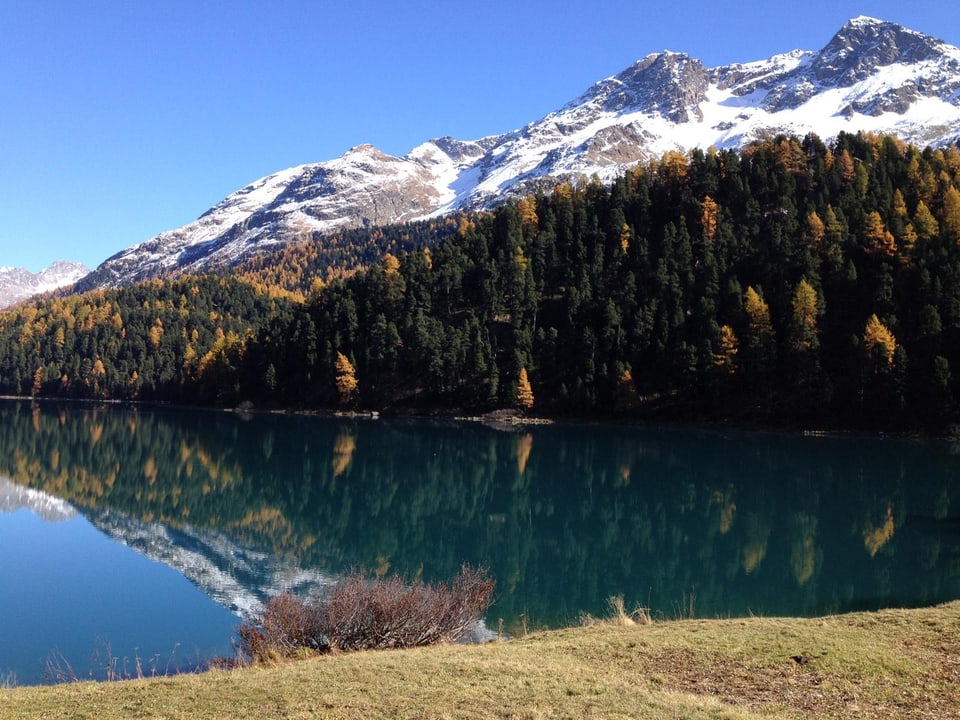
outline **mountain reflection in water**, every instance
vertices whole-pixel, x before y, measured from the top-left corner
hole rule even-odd
[[[807,615],[880,606],[930,604],[960,597],[960,458],[941,442],[556,424],[505,431],[478,424],[415,420],[329,418],[259,414],[244,419],[234,413],[8,402],[0,404],[0,475],[69,502],[107,534],[179,569],[216,601],[242,612],[281,589],[310,594],[351,568],[441,580],[454,576],[464,562],[487,566],[497,581],[497,602],[489,616],[510,628],[574,623],[582,613],[603,614],[609,596],[623,595],[628,608],[639,603],[658,615]]]

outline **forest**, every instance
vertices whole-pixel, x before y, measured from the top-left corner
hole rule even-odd
[[[0,394],[150,400],[282,408],[477,413],[499,408],[555,416],[720,422],[763,426],[942,431],[955,419],[960,365],[960,149],[920,149],[888,136],[842,135],[828,146],[817,137],[775,137],[741,150],[674,152],[623,173],[611,186],[595,180],[557,185],[551,192],[515,200],[493,211],[461,214],[436,222],[352,232],[348,248],[339,235],[336,267],[322,237],[256,259],[224,276],[185,277],[26,303],[0,315]],[[386,251],[371,258],[370,243]]]

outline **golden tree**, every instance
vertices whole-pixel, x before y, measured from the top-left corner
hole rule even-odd
[[[713,354],[713,362],[716,367],[730,374],[736,373],[736,356],[738,352],[738,340],[732,327],[728,325],[723,325],[720,329],[720,338],[718,352]]]
[[[885,359],[888,367],[892,367],[896,348],[896,341],[893,334],[879,319],[876,314],[872,314],[867,322],[864,333],[864,345],[871,354],[880,353]]]
[[[619,238],[621,251],[625,254],[629,251],[632,236],[632,232],[629,225],[627,223],[623,223],[620,230]]]
[[[708,195],[704,199],[702,206],[701,225],[708,240],[714,240],[716,236],[719,210],[718,204]]]
[[[399,275],[400,263],[397,257],[390,253],[386,253],[383,257],[383,265],[386,276],[389,278]]]
[[[806,243],[809,247],[818,250],[821,248],[825,232],[825,225],[819,216],[814,210],[807,214],[806,225],[803,236]]]
[[[913,224],[919,241],[925,241],[936,237],[939,233],[939,225],[926,204],[922,200],[918,202],[914,215]]]
[[[845,148],[836,159],[840,169],[840,173],[842,178],[845,182],[849,182],[853,180],[855,176],[855,168],[853,159],[848,151]]]
[[[335,362],[336,378],[336,386],[340,404],[347,405],[351,403],[355,397],[358,386],[355,370],[351,362],[343,353],[338,351]]]
[[[898,187],[894,192],[892,200],[892,208],[893,212],[897,217],[904,218],[908,218],[909,215],[905,200],[901,191]]]
[[[535,235],[539,234],[539,221],[536,210],[536,200],[532,195],[518,200],[517,207],[521,222],[522,229],[526,235]]]
[[[744,301],[744,309],[747,314],[749,321],[749,328],[752,335],[758,338],[768,338],[773,336],[773,330],[770,318],[769,306],[751,285],[745,292]]]
[[[960,243],[960,191],[951,186],[944,194],[943,203],[943,208],[942,223],[947,239],[955,243]]]
[[[820,314],[820,310],[817,293],[804,277],[797,285],[792,301],[792,328],[797,349],[808,350],[816,348],[818,331],[817,319]]]
[[[756,290],[751,286],[744,292],[744,309],[747,319],[746,335],[742,340],[740,348],[743,352],[740,366],[751,380],[758,388],[769,381],[776,361],[776,339],[771,320],[769,306]]]
[[[867,251],[874,255],[892,257],[896,251],[896,247],[894,237],[886,228],[881,215],[876,210],[868,214],[865,222],[864,231],[864,235],[867,245]]]
[[[525,366],[520,370],[517,393],[517,403],[519,407],[525,411],[529,411],[534,406],[534,397]]]

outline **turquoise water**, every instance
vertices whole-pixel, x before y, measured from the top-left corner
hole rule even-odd
[[[41,520],[36,499],[0,513],[0,616],[11,620],[0,631],[0,677],[13,670],[21,683],[42,682],[51,652],[68,658],[78,677],[86,676],[108,642],[113,661],[154,658],[154,669],[229,653],[238,616],[280,589],[311,594],[351,568],[446,580],[465,562],[487,566],[497,581],[497,601],[486,620],[492,628],[502,619],[507,630],[575,623],[582,613],[604,614],[608,597],[623,594],[626,606],[643,605],[659,616],[811,615],[868,608],[927,605],[960,597],[960,457],[944,442],[562,424],[500,429],[469,422],[304,417],[173,410],[0,402],[0,477],[71,504],[73,519]]]

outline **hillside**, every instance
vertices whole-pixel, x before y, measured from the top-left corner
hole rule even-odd
[[[521,405],[536,412],[624,418],[722,420],[747,423],[941,431],[956,415],[960,342],[960,150],[921,150],[890,137],[842,135],[830,148],[815,137],[777,138],[742,151],[674,153],[620,177],[610,188],[598,182],[558,185],[552,194],[525,198],[487,213],[460,216],[456,231],[432,244],[386,254],[365,272],[332,279],[292,249],[281,257],[292,265],[250,271],[246,280],[202,278],[150,283],[27,306],[0,316],[0,392],[24,395],[159,399],[278,407],[477,412],[519,405],[522,374],[531,385]]]

